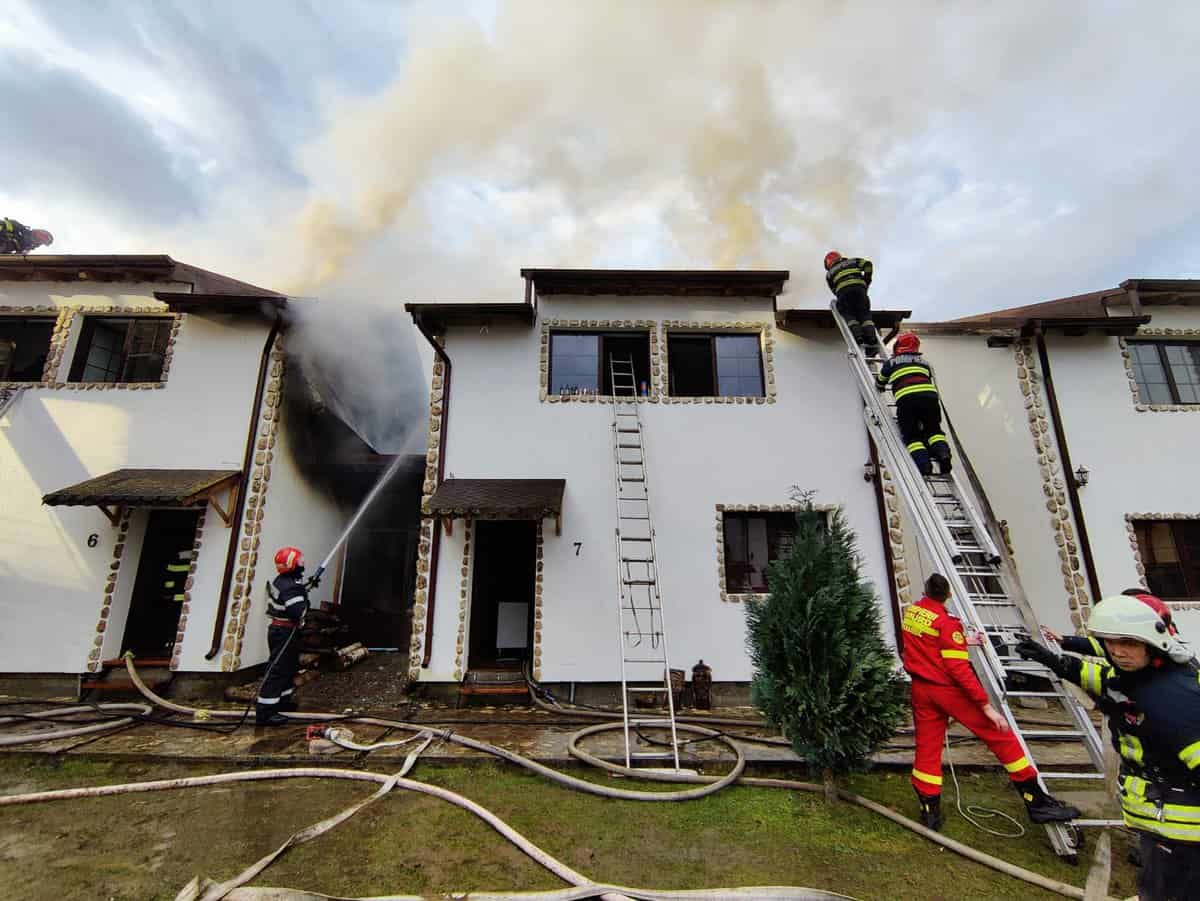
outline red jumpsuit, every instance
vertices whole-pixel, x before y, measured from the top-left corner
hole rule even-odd
[[[916,747],[911,781],[918,793],[927,796],[940,795],[942,783],[941,755],[949,718],[954,717],[985,743],[1005,767],[1014,783],[1034,778],[1038,774],[1012,733],[998,730],[981,710],[990,700],[971,667],[961,622],[948,614],[943,603],[926,596],[906,609],[902,623],[904,668],[912,678],[912,700]]]

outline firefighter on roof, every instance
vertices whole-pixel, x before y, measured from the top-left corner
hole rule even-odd
[[[941,475],[951,471],[951,451],[941,424],[941,410],[938,390],[933,378],[933,369],[920,353],[920,341],[917,335],[906,331],[896,339],[893,356],[880,369],[876,377],[876,387],[881,392],[891,388],[896,404],[897,419],[903,439],[919,471],[925,476],[932,475],[932,462],[937,461]]]
[[[1158,598],[1125,594],[1105,599],[1094,607],[1086,627],[1090,638],[1103,644],[1105,657],[1059,656],[1035,641],[1024,641],[1016,647],[1020,656],[1040,662],[1062,678],[1081,686],[1108,718],[1113,743],[1120,756],[1119,795],[1125,825],[1139,833],[1142,865],[1138,880],[1138,897],[1144,901],[1171,901],[1200,898],[1200,671],[1190,649],[1178,638],[1171,623],[1157,610]]]
[[[256,720],[259,725],[281,725],[289,722],[281,713],[295,709],[293,680],[299,669],[300,644],[297,634],[309,606],[308,587],[303,580],[304,559],[300,549],[293,547],[284,547],[277,551],[274,560],[279,575],[268,586],[267,615],[271,618],[267,633],[269,652],[268,667],[257,697]]]
[[[935,573],[926,581],[924,598],[906,609],[902,623],[902,656],[904,669],[912,677],[912,702],[916,747],[911,779],[920,804],[922,824],[936,830],[943,824],[940,803],[942,781],[941,756],[949,719],[954,718],[985,743],[1005,768],[1025,803],[1029,818],[1035,823],[1062,822],[1077,818],[1080,811],[1048,795],[1040,785],[1037,771],[1012,733],[1004,716],[995,710],[971,666],[961,622],[947,613],[945,604],[951,594],[947,578]]]
[[[19,254],[27,253],[41,246],[47,246],[53,243],[53,237],[50,232],[42,229],[32,229],[16,220],[9,218],[0,218],[0,253]]]
[[[846,258],[836,251],[829,251],[824,260],[827,283],[837,299],[837,308],[857,342],[862,346],[867,356],[877,356],[880,349],[877,331],[872,320],[868,291],[873,275],[873,264],[868,260],[860,258]]]

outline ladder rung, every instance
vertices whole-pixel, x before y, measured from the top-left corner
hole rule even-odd
[[[1117,827],[1121,827],[1125,825],[1124,820],[1102,819],[1077,819],[1072,821],[1069,825],[1077,827],[1106,828]]]
[[[656,580],[623,580],[623,584],[633,586],[640,585],[647,586],[656,584]]]
[[[1060,698],[1063,696],[1056,692],[1019,691],[1014,691],[1010,692],[1006,692],[1005,696],[1011,698],[1033,697],[1054,698]]]
[[[642,446],[638,443],[618,443],[618,448],[631,449],[638,449]]]
[[[651,542],[651,537],[645,537],[619,536],[619,540],[633,542]],[[622,518],[628,518],[627,516]]]
[[[617,433],[632,434],[636,434],[640,433],[640,429],[634,428],[617,428]]]
[[[653,726],[672,726],[672,721],[667,718],[660,717],[656,718],[645,718],[629,719],[630,725]],[[660,688],[655,691],[662,692],[666,688]]]
[[[653,563],[655,562],[653,558],[638,558],[622,557],[621,560],[625,563]]]
[[[1071,779],[1094,780],[1102,780],[1106,777],[1104,773],[1088,772],[1052,772],[1040,771],[1039,774],[1043,779]]]
[[[1083,737],[1084,733],[1078,730],[1022,730],[1020,734],[1027,739],[1044,739],[1067,738],[1076,738]]]
[[[666,690],[665,685],[653,686],[627,686],[625,691],[633,693],[661,693]]]
[[[653,759],[657,760],[674,758],[674,753],[669,752],[634,752],[629,755],[631,759]]]
[[[640,516],[622,515],[618,518],[623,521],[646,521],[651,518],[648,516]],[[636,540],[634,539],[626,539],[629,540]]]
[[[665,659],[661,657],[656,658],[623,658],[623,662],[629,664],[653,664],[662,665],[665,663]]]
[[[624,482],[637,483],[641,483],[645,482],[645,477],[629,477],[621,476],[620,481]]]

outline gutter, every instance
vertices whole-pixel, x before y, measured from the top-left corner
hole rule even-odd
[[[1078,536],[1089,586],[1093,596],[1093,603],[1098,603],[1103,596],[1100,589],[1093,555],[1083,511],[1074,477],[1074,471],[1052,376],[1047,347],[1041,320],[1033,322],[1033,333],[1037,343],[1038,354],[1052,422],[1064,472],[1064,478]]]
[[[439,485],[444,481],[446,441],[451,382],[451,362],[447,354],[428,329],[420,313],[412,312],[412,318],[415,326],[431,346],[444,367],[437,469],[437,481]],[[422,668],[428,668],[431,662],[433,629],[435,609],[441,534],[441,519],[435,515],[431,543],[423,658],[421,664]]]
[[[231,536],[220,590],[218,596],[218,607],[210,650],[205,655],[205,660],[212,660],[219,654],[227,615],[228,599],[240,543],[240,531],[249,492],[243,491],[242,496],[234,507],[230,524]],[[261,404],[270,364],[271,352],[282,326],[280,318],[276,315],[263,348],[251,411],[242,467],[243,484],[248,482],[254,458],[255,447],[261,412]]]

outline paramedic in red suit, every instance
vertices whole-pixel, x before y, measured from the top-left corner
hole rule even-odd
[[[1010,730],[1006,718],[993,708],[970,663],[962,623],[947,612],[945,605],[951,595],[948,580],[936,572],[926,581],[924,598],[907,608],[902,621],[903,665],[912,680],[912,701],[916,746],[912,780],[920,804],[922,824],[936,830],[942,825],[940,802],[942,781],[941,758],[949,718],[957,720],[988,746],[1005,768],[1021,796],[1034,823],[1063,822],[1078,818],[1079,811],[1045,793],[1038,780],[1037,771]]]

